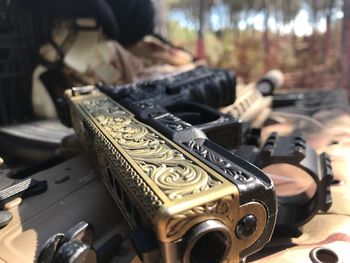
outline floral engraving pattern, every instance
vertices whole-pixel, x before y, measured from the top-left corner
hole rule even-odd
[[[177,233],[181,233],[184,226],[188,223],[193,219],[200,216],[208,214],[220,214],[228,218],[229,220],[231,212],[232,205],[229,204],[230,200],[222,199],[217,201],[205,204],[205,205],[193,208],[184,212],[180,214],[175,215],[172,219],[168,221],[168,223],[166,227],[167,231],[167,236],[169,237]]]
[[[86,142],[90,147],[87,148],[92,151],[96,157],[101,175],[102,179],[110,192],[112,193],[112,197],[116,200],[118,205],[121,206],[121,210],[125,216],[130,226],[134,227],[135,225],[132,220],[132,215],[127,212],[121,198],[117,197],[118,195],[107,180],[107,171],[109,167],[118,176],[118,180],[123,181],[124,185],[132,191],[132,192],[137,198],[141,206],[147,211],[146,215],[153,217],[163,203],[161,199],[158,196],[126,160],[124,156],[117,151],[115,147],[98,128],[98,127],[91,122],[88,117],[81,115],[80,118],[84,121],[85,127],[84,132],[92,134],[94,140],[88,136],[83,135],[85,140],[90,140],[90,143]]]
[[[215,152],[198,143],[195,141],[190,141],[190,142],[183,143],[195,152],[215,165],[221,170],[225,173],[229,175],[234,179],[243,183],[248,181],[251,180],[251,179],[248,174],[244,173],[240,170],[236,168],[228,161]]]
[[[201,192],[222,183],[217,179],[212,178],[205,170],[191,160],[170,144],[161,139],[159,136],[140,123],[133,119],[131,115],[126,111],[119,107],[114,102],[107,98],[98,98],[83,100],[81,106],[99,122],[103,128],[113,139],[133,160],[142,170],[159,188],[170,200],[179,199],[185,196]]]

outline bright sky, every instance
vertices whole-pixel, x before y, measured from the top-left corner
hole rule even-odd
[[[312,35],[312,27],[309,21],[309,16],[307,10],[304,8],[300,10],[296,17],[294,26],[296,35],[299,36]],[[211,23],[214,29],[220,29],[226,27],[225,22],[229,15],[227,10],[221,6],[217,6],[213,11],[210,16]],[[264,30],[264,14],[258,14],[253,16],[249,16],[247,20],[241,19],[238,25],[241,30],[245,30],[247,27],[247,25],[251,25],[257,30]],[[192,28],[196,28],[196,25],[190,22],[183,13],[179,12],[172,12],[169,19],[178,21],[182,26]],[[268,22],[269,26],[272,31],[277,31],[277,27],[279,27],[281,33],[290,33],[292,29],[292,24],[284,25],[277,25],[274,18],[270,18]],[[323,17],[317,25],[318,31],[322,32],[326,32],[326,21]],[[334,20],[343,18],[343,13],[339,10],[332,18]]]
[[[312,27],[309,22],[309,17],[307,11],[303,9],[297,15],[294,24],[296,36],[301,36],[308,35],[312,34]],[[264,14],[259,14],[248,18],[247,22],[243,20],[239,22],[239,28],[242,30],[246,29],[247,23],[253,25],[255,29],[260,30],[264,30]],[[273,31],[277,31],[278,25],[281,33],[290,33],[292,29],[292,25],[290,24],[284,25],[284,26],[276,24],[275,18],[270,18],[268,22],[269,28]],[[323,18],[319,23],[317,27],[319,31],[324,32],[326,29],[326,22]]]
[[[296,35],[299,36],[312,35],[312,27],[309,21],[309,16],[306,10],[302,9],[296,17],[294,26]],[[264,18],[263,14],[259,14],[255,16],[250,18],[249,18],[247,22],[254,25],[257,30],[264,30]],[[326,32],[326,19],[322,18],[317,25],[317,30],[321,32]],[[283,26],[279,25],[281,33],[290,33],[292,29],[292,24],[288,24]],[[269,26],[272,31],[277,31],[277,26],[276,22],[274,18],[270,18],[268,22]],[[332,19],[340,19],[343,17],[343,13],[339,10]],[[243,30],[247,27],[246,21],[240,21],[239,28]]]

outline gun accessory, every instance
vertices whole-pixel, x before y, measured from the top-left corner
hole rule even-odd
[[[18,197],[26,198],[27,197],[43,193],[47,190],[47,183],[44,179],[44,181],[39,181],[29,178],[29,179],[19,182],[0,190],[0,208],[4,208],[3,207],[6,203],[11,201]]]
[[[305,135],[301,131],[296,131],[288,136],[277,136],[277,133],[273,133],[269,136],[261,150],[253,146],[241,146],[235,153],[241,157],[255,164],[266,172],[270,172],[272,177],[278,177],[275,182],[278,202],[278,210],[277,225],[279,228],[288,227],[299,227],[310,221],[318,211],[327,212],[331,206],[332,202],[330,187],[333,180],[333,175],[331,163],[329,156],[325,153],[319,154],[306,143]],[[282,165],[289,165],[288,174],[273,174],[271,167],[275,165]],[[288,194],[279,192],[278,181],[282,179],[281,186],[287,189]],[[296,188],[297,184],[302,185],[303,190],[299,192]]]
[[[223,107],[232,103],[236,98],[235,88],[236,86],[236,78],[234,73],[226,70],[203,67],[197,67],[197,68],[178,74],[172,76],[167,78],[139,83],[135,83],[121,86],[113,86],[99,85],[99,88],[105,93],[117,101],[124,99],[128,99],[131,101],[142,101],[148,99],[150,99],[160,105],[181,103],[190,101],[200,103],[215,108]],[[85,87],[79,88],[77,89],[82,89]]]
[[[264,97],[258,90],[255,85],[238,85],[237,88],[237,97],[235,101],[231,105],[220,108],[221,112],[225,113],[240,119],[241,121],[250,123],[252,127],[256,127],[257,128],[261,127],[268,117],[271,112],[272,97]]]
[[[93,242],[94,230],[93,225],[82,221],[68,230],[65,234],[61,233],[58,233],[50,237],[43,246],[40,251],[37,261],[39,263],[80,263],[89,262],[93,263],[97,262],[95,252],[91,248]]]
[[[75,88],[74,92],[66,91],[69,104],[71,120],[74,128],[98,164],[99,172],[108,190],[121,209],[132,229],[141,224],[154,230],[159,244],[161,259],[166,262],[192,262],[196,259],[205,258],[211,262],[236,262],[260,249],[270,239],[276,219],[276,201],[272,183],[267,176],[258,169],[241,159],[234,159],[223,154],[233,155],[208,140],[203,144],[194,141],[188,146],[174,142],[153,128],[136,119],[130,111],[97,90],[84,88],[84,94],[79,94],[79,89]],[[191,125],[178,122],[180,126],[165,126],[169,129]],[[216,146],[221,152],[211,154],[210,149]],[[223,166],[220,170],[215,161]],[[254,176],[254,171],[262,177]],[[256,191],[255,185],[261,190]],[[173,114],[167,116],[173,119]],[[158,119],[153,114],[152,119]]]

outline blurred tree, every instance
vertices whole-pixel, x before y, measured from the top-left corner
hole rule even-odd
[[[172,27],[168,34],[173,41],[184,44],[189,50],[195,50],[205,30],[205,39],[208,63],[214,66],[221,66],[234,69],[248,81],[253,79],[261,74],[265,67],[278,67],[298,77],[297,85],[308,86],[313,83],[317,86],[330,86],[335,85],[324,80],[328,78],[335,80],[340,76],[340,57],[341,13],[343,0],[166,0],[172,17],[187,18],[175,24],[176,20],[170,23],[177,28],[175,32]],[[304,15],[306,11],[310,21],[304,27],[312,26],[313,30],[310,36],[300,23],[298,15]],[[319,30],[320,25],[324,26],[325,32]],[[300,32],[305,32],[305,36],[296,35]],[[344,43],[342,55],[346,53]],[[328,70],[328,74],[320,73]]]
[[[343,7],[343,13],[344,13],[342,29],[342,81],[342,87],[347,90],[350,95],[350,0],[344,0]]]
[[[205,56],[204,34],[205,28],[206,17],[209,11],[216,1],[214,0],[170,0],[169,5],[173,8],[177,8],[182,10],[186,13],[187,17],[191,20],[196,24],[198,24],[198,34],[196,46],[196,57],[200,59],[204,58]]]
[[[196,57],[200,59],[204,59],[205,57],[204,35],[204,28],[207,9],[207,0],[199,0],[199,12],[198,17],[199,21],[198,36],[196,48]]]
[[[318,32],[318,23],[320,19],[323,9],[324,11],[325,1],[327,0],[307,0],[305,1],[308,7],[309,15],[309,23],[311,24],[312,28],[312,34],[310,40],[310,47],[309,52],[311,52],[312,56],[313,59],[317,59],[319,57],[320,53],[316,48],[317,44],[316,36]]]
[[[274,21],[274,25],[276,30],[276,34],[279,35],[280,35],[281,26],[283,23],[283,5],[285,1],[281,0],[270,0],[269,3],[270,1],[272,16]]]
[[[167,3],[170,9],[180,10],[186,15],[187,19],[191,20],[195,24],[199,27],[199,23],[200,13],[203,11],[199,9],[202,5],[204,7],[203,12],[205,16],[207,15],[210,10],[219,0],[171,0],[167,0]]]
[[[155,25],[155,32],[163,36],[167,36],[166,19],[166,17],[168,13],[167,6],[164,1],[165,0],[153,0],[156,12]]]
[[[269,26],[268,24],[270,16],[270,10],[269,1],[267,0],[263,0],[262,3],[262,7],[264,14],[264,29],[263,40],[265,56],[265,66],[268,66],[268,60],[270,53],[270,47],[269,30]]]
[[[245,8],[246,7],[245,0],[234,0],[236,1],[228,0],[222,0],[222,3],[229,9],[230,19],[230,23],[236,31],[239,31],[239,29],[238,25],[241,19],[241,14]]]
[[[296,52],[296,43],[297,37],[296,39],[295,24],[295,20],[297,15],[300,11],[302,7],[302,0],[295,0],[291,1],[283,1],[282,7],[283,19],[283,24],[285,25],[289,24],[291,32],[290,33],[291,41],[293,49],[294,55]]]
[[[292,1],[281,1],[283,2],[281,7],[283,16],[283,21],[281,22],[285,25],[290,24],[291,28],[291,33],[295,35],[295,19],[302,7],[302,0],[294,0]]]
[[[323,37],[323,45],[320,45],[321,48],[320,53],[322,56],[322,60],[324,63],[327,57],[329,48],[330,48],[331,34],[331,20],[335,5],[337,1],[335,0],[308,0],[307,2],[309,5],[311,11],[310,16],[310,21],[312,22],[313,30],[313,32],[314,37],[317,30],[318,24],[321,20],[321,19],[325,19],[326,23],[326,30]],[[313,38],[313,41],[315,41],[315,38]]]
[[[324,37],[324,42],[323,51],[324,59],[326,59],[328,55],[328,51],[330,48],[330,42],[332,38],[331,25],[331,20],[333,12],[334,7],[336,2],[336,0],[327,0],[326,3],[325,9],[326,19],[326,31]]]

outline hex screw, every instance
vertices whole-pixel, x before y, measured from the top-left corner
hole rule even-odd
[[[240,239],[247,239],[255,233],[257,226],[257,220],[255,216],[250,214],[251,215],[247,215],[241,219],[238,223],[236,227],[236,236]]]

